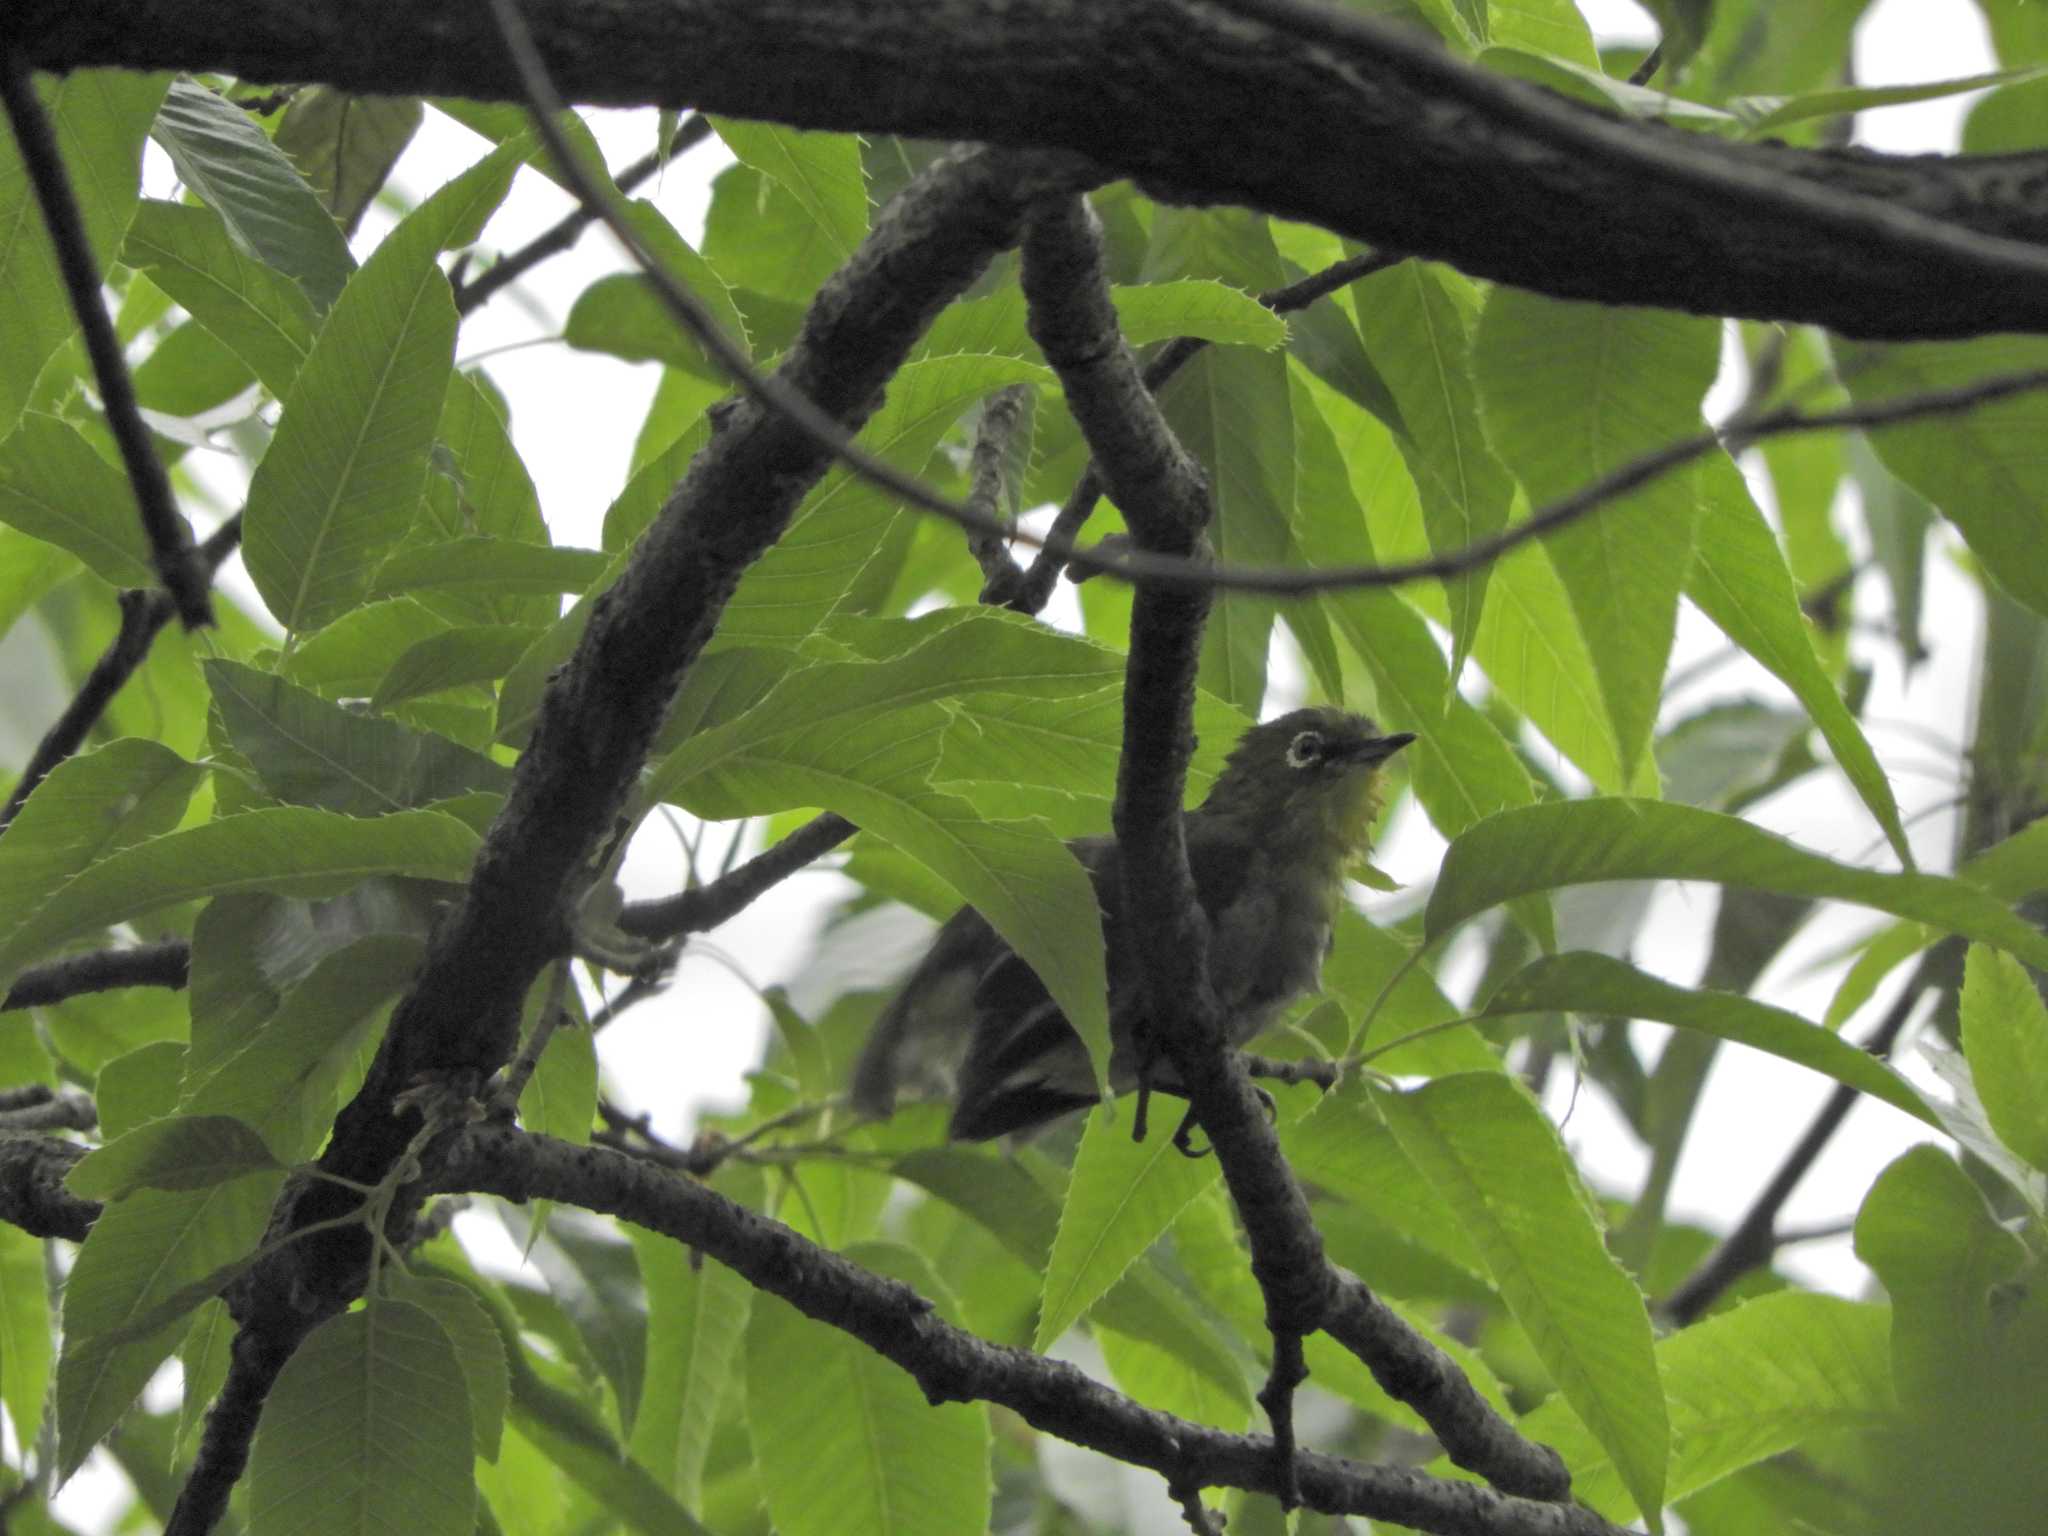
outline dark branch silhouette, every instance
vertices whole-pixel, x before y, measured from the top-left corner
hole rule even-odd
[[[1231,1486],[1280,1495],[1285,1483],[1269,1437],[1231,1434],[1145,1408],[1061,1361],[988,1342],[944,1321],[926,1299],[675,1172],[607,1147],[573,1145],[499,1125],[472,1127],[448,1143],[428,1179],[440,1191],[494,1194],[515,1201],[551,1199],[627,1220],[698,1250],[814,1319],[858,1338],[912,1375],[932,1402],[984,1400],[1008,1407],[1038,1429],[1130,1464],[1155,1470],[1173,1487]],[[1410,1467],[1366,1465],[1331,1455],[1297,1450],[1290,1463],[1303,1505],[1321,1512],[1358,1514],[1454,1536],[1622,1536],[1619,1529],[1583,1506],[1518,1497],[1475,1483],[1436,1478]]]
[[[61,715],[42,738],[4,807],[0,807],[0,834],[11,824],[34,789],[61,763],[75,754],[120,689],[143,662],[155,637],[176,613],[174,601],[165,589],[123,591],[120,595],[121,623],[117,633]],[[238,514],[197,548],[200,567],[208,581],[240,543],[241,519]]]
[[[130,482],[155,569],[182,623],[188,630],[213,624],[208,593],[212,572],[193,546],[190,531],[177,509],[167,473],[143,421],[120,344],[101,297],[100,266],[93,255],[82,213],[61,159],[54,129],[36,94],[24,58],[0,38],[0,98],[34,191],[99,390],[102,407]]]
[[[581,103],[689,108],[817,128],[1078,152],[1166,203],[1235,204],[1322,226],[1371,245],[1447,261],[1473,275],[1567,298],[1823,325],[1845,334],[1902,338],[2048,330],[2048,213],[2030,193],[2040,156],[1920,157],[1730,141],[1612,114],[1461,60],[1426,32],[1335,5],[1266,0],[1220,6],[1205,0],[946,0],[870,0],[855,7],[807,0],[668,0],[660,6],[592,6],[585,0],[527,0],[521,9],[562,95]],[[8,26],[37,67],[222,70],[250,80],[318,80],[351,90],[521,101],[525,95],[487,7],[421,7],[409,0],[363,0],[344,8],[265,0],[215,7],[166,7],[153,0],[13,0]]]

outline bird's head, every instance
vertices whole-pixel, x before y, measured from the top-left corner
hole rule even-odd
[[[1204,815],[1239,819],[1259,837],[1326,853],[1337,864],[1365,851],[1382,802],[1383,764],[1415,738],[1412,733],[1382,734],[1372,719],[1335,708],[1302,708],[1252,728],[1241,737],[1201,808]]]

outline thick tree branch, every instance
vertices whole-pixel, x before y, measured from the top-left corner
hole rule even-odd
[[[23,56],[0,41],[0,99],[34,191],[99,390],[106,420],[126,470],[157,574],[179,617],[189,630],[213,624],[208,592],[212,573],[193,546],[189,527],[177,510],[169,479],[143,421],[118,338],[101,296],[101,268],[91,249],[83,215],[62,163],[55,131],[35,92]]]
[[[1282,1485],[1269,1439],[1229,1434],[1142,1407],[1060,1361],[989,1343],[943,1321],[929,1301],[691,1180],[609,1148],[577,1146],[490,1124],[463,1131],[438,1157],[430,1179],[437,1189],[494,1194],[515,1201],[554,1199],[624,1219],[702,1252],[816,1320],[856,1336],[912,1375],[933,1402],[982,1400],[1002,1404],[1046,1432],[1160,1474],[1173,1487],[1232,1486],[1279,1494]],[[1293,1458],[1303,1503],[1322,1512],[1359,1514],[1450,1536],[1620,1536],[1618,1529],[1586,1508],[1512,1497],[1480,1485],[1432,1478],[1412,1468],[1365,1465],[1304,1451]]]
[[[522,9],[564,95],[597,104],[690,107],[811,127],[1060,148],[1088,155],[1165,201],[1246,205],[1451,263],[1472,274],[1569,298],[1818,323],[1854,335],[1905,337],[2048,330],[2048,207],[2038,195],[2042,156],[1906,157],[1728,142],[1613,116],[1460,61],[1425,34],[1332,5],[1283,0],[874,0],[858,5],[808,0],[670,0],[659,6],[528,0]],[[351,90],[521,98],[486,6],[421,6],[405,0],[193,6],[186,0],[12,0],[6,28],[36,67],[225,70],[251,80],[322,80]]]
[[[59,1237],[81,1242],[100,1212],[100,1203],[73,1196],[63,1183],[70,1170],[90,1150],[83,1145],[40,1134],[9,1132],[0,1134],[0,1219],[36,1237]]]

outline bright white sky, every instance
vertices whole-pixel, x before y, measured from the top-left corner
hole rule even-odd
[[[489,373],[511,402],[514,430],[558,543],[596,547],[603,511],[622,484],[631,444],[654,385],[656,371],[574,351],[554,341],[576,294],[595,277],[624,265],[609,237],[593,233],[464,324],[462,360],[491,355]],[[640,1006],[607,1031],[603,1047],[611,1089],[629,1106],[652,1111],[657,1127],[683,1138],[697,1106],[738,1104],[766,1033],[765,1011],[723,960],[687,957],[668,995]],[[1729,1047],[1717,1069],[1674,1192],[1673,1214],[1725,1225],[1768,1177],[1830,1085],[1792,1066]],[[1954,760],[1884,722],[1913,721],[1958,744],[1966,739],[1977,604],[1972,585],[1940,557],[1930,561],[1927,633],[1935,656],[1906,680],[1891,649],[1871,641],[1859,648],[1877,671],[1870,730],[1909,815],[1954,793]],[[1959,0],[1876,0],[1857,35],[1858,77],[1869,85],[1966,77],[1995,66],[1977,9]],[[814,871],[790,880],[712,937],[717,950],[757,983],[792,982],[826,904],[849,888],[836,874]],[[1785,1213],[1792,1228],[1847,1218],[1878,1169],[1927,1131],[1888,1107],[1863,1105],[1853,1115]],[[1757,817],[1818,851],[1869,860],[1880,846],[1876,827],[1835,775],[1761,806]],[[1583,1164],[1606,1188],[1626,1193],[1639,1182],[1644,1162],[1632,1136],[1596,1090],[1575,1095],[1561,1073],[1550,1102]],[[1683,984],[1696,980],[1717,902],[1710,888],[1665,888],[1645,924],[1638,962]],[[1896,152],[1954,149],[1967,97],[1864,114],[1858,141]],[[1803,972],[1868,921],[1849,915],[1815,927],[1765,980],[1770,1000],[1818,1018],[1832,986]],[[645,190],[689,237],[700,234],[710,177],[730,159],[716,140],[697,148]],[[433,112],[395,180],[414,199],[477,156],[480,141]],[[539,176],[521,176],[485,240],[511,249],[567,211],[566,199]],[[1375,862],[1407,884],[1425,884],[1441,853],[1441,839],[1413,812],[1400,817]],[[659,822],[638,841],[624,873],[632,897],[666,894],[678,884],[683,857]],[[1801,1247],[1787,1263],[1816,1282],[1853,1295],[1869,1278],[1842,1240]],[[641,156],[655,139],[650,112],[588,114],[614,166]],[[887,932],[865,929],[862,961],[881,977],[909,962],[926,930],[908,920]],[[1655,30],[1632,0],[1580,0],[1600,36],[1645,39]],[[1711,697],[1749,694],[1782,700],[1783,691],[1758,668],[1716,672],[1711,692],[1686,695],[1687,712]],[[106,1486],[91,1475],[73,1480],[63,1512],[85,1530],[104,1528]],[[1721,648],[1720,634],[1691,612],[1681,620],[1677,664]],[[1937,813],[1913,828],[1924,863],[1945,865],[1952,821]],[[240,488],[223,457],[205,476],[226,506],[239,504]],[[374,212],[358,240],[359,255],[380,239],[390,220]],[[1874,577],[1858,590],[1859,612],[1870,613],[1883,597]],[[154,147],[150,190],[162,196],[172,179]],[[1851,1027],[1864,1030],[1888,998]],[[1637,1026],[1653,1042],[1661,1028]]]

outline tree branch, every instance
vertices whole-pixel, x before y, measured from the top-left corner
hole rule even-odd
[[[474,276],[454,285],[454,297],[458,315],[470,315],[497,293],[548,259],[571,249],[598,215],[588,206],[580,205],[554,225]],[[615,180],[620,192],[627,192],[642,184],[668,163],[711,136],[710,120],[695,114],[680,124],[672,140],[663,148],[644,156],[619,173]]]
[[[70,1170],[90,1150],[79,1144],[40,1134],[0,1132],[0,1218],[34,1236],[82,1241],[100,1212],[100,1203],[73,1196],[63,1183]]]
[[[1091,458],[1052,523],[1029,570],[994,597],[1020,612],[1035,614],[1045,606],[1061,571],[1069,566],[1075,541],[1104,490],[1100,470]],[[1302,309],[1345,286],[1397,264],[1404,258],[1396,253],[1372,253],[1346,259],[1286,287],[1257,295],[1259,303],[1281,316]],[[1182,336],[1162,347],[1145,366],[1143,377],[1147,389],[1156,397],[1171,378],[1209,344],[1204,338]],[[1083,563],[1077,580],[1098,572]]]
[[[1214,1148],[1245,1227],[1273,1341],[1272,1367],[1259,1397],[1271,1423],[1279,1498],[1287,1508],[1299,1503],[1292,1410],[1293,1391],[1306,1376],[1301,1338],[1320,1327],[1332,1287],[1319,1235],[1245,1070],[1230,1048],[1222,1010],[1208,976],[1208,930],[1190,873],[1181,805],[1194,736],[1192,721],[1197,665],[1209,595],[1145,587],[1134,598],[1124,696],[1124,727],[1113,821],[1122,863],[1121,898],[1160,1039],[1134,1044],[1141,1063],[1146,1049],[1163,1048]],[[1099,228],[1082,198],[1049,202],[1026,227],[1021,274],[1032,334],[1060,377],[1070,408],[1142,550],[1200,558],[1212,509],[1206,475],[1171,432],[1119,331],[1101,261]]]
[[[1332,1303],[1323,1323],[1327,1333],[1366,1364],[1383,1391],[1411,1407],[1426,1421],[1452,1463],[1483,1476],[1499,1491],[1547,1501],[1568,1501],[1572,1481],[1560,1455],[1552,1448],[1525,1438],[1487,1402],[1453,1361],[1371,1292],[1362,1280],[1340,1271]]]
[[[586,103],[697,108],[815,128],[1063,149],[1089,156],[1164,201],[1245,205],[1456,265],[1471,274],[1567,298],[1821,324],[1850,335],[1912,338],[2048,329],[2048,210],[2031,193],[2041,156],[1911,157],[1732,142],[1611,115],[1458,59],[1425,33],[1335,6],[1292,0],[866,0],[858,5],[817,0],[668,0],[660,6],[591,5],[590,0],[528,0],[522,10],[564,95]],[[271,0],[198,7],[171,0],[12,0],[7,28],[36,67],[225,70],[250,80],[321,80],[350,90],[517,100],[523,95],[485,7],[422,7],[409,0],[357,0],[344,7]]]
[[[1777,1221],[1787,1201],[1862,1095],[1848,1086],[1837,1086],[1751,1207],[1701,1264],[1665,1298],[1658,1311],[1677,1328],[1697,1321],[1729,1288],[1750,1271],[1770,1264],[1778,1246]],[[1881,1058],[1888,1055],[1931,981],[1936,961],[1925,955],[1863,1048]]]
[[[180,990],[188,983],[190,948],[185,941],[172,941],[70,955],[23,970],[0,1002],[0,1012],[55,1004],[70,997],[136,986],[151,986]]]
[[[33,87],[27,63],[16,49],[0,41],[0,98],[36,197],[99,390],[103,411],[127,473],[157,573],[186,629],[213,624],[208,592],[211,574],[193,545],[189,527],[177,509],[167,473],[144,423],[119,342],[101,296],[101,267],[94,257],[81,211],[64,168],[54,130]]]
[[[1278,1494],[1283,1490],[1270,1439],[1228,1434],[1140,1406],[1063,1362],[989,1343],[943,1321],[927,1299],[688,1179],[610,1148],[576,1146],[496,1124],[464,1130],[437,1157],[430,1181],[438,1190],[486,1193],[517,1201],[554,1199],[627,1220],[702,1252],[812,1318],[856,1337],[908,1372],[933,1402],[983,1400],[1007,1406],[1040,1430],[1160,1474],[1172,1487],[1231,1486]],[[1363,1515],[1451,1536],[1622,1536],[1617,1528],[1584,1507],[1518,1498],[1472,1483],[1437,1479],[1407,1467],[1366,1466],[1333,1456],[1301,1451],[1293,1459],[1303,1503],[1319,1511]]]
[[[76,752],[118,692],[144,660],[157,634],[175,613],[174,601],[164,589],[145,591],[120,592],[121,626],[66,709],[43,737],[0,814],[0,834],[5,832],[33,791],[52,770]],[[198,547],[197,556],[209,580],[240,543],[241,518],[238,513]]]
[[[857,829],[847,818],[824,812],[774,845],[709,883],[666,898],[629,904],[621,912],[617,926],[628,935],[651,940],[670,939],[715,928],[739,913],[776,884],[794,874],[854,834]]]

